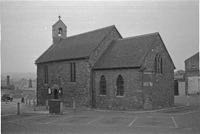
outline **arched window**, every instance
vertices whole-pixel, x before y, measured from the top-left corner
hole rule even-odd
[[[100,95],[106,95],[106,80],[104,75],[102,75],[100,79]]]
[[[162,64],[163,63],[162,58],[158,53],[155,58],[155,73],[162,73],[163,72],[163,68],[161,67],[163,67]]]
[[[122,76],[120,74],[117,79],[116,86],[117,84],[117,91],[116,96],[124,96],[124,81]]]
[[[61,36],[62,32],[62,28],[59,28],[58,31],[58,36]]]
[[[162,62],[162,58],[160,56],[160,73],[163,73],[163,67]]]

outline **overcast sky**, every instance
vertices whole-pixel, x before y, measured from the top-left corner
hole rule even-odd
[[[34,63],[37,58],[52,44],[52,38],[51,27],[58,19],[58,15],[61,15],[63,21],[67,26],[67,35],[70,36],[114,24],[117,28],[123,37],[127,37],[155,32],[159,32],[174,62],[177,69],[184,69],[184,60],[199,51],[199,37],[198,33],[199,29],[199,20],[198,1],[190,0],[171,2],[173,1],[149,1],[148,0],[141,2],[134,1],[122,2],[49,2],[1,2],[1,30],[1,73],[10,72],[36,72],[36,67]]]

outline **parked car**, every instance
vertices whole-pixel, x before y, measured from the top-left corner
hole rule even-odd
[[[12,103],[13,99],[12,96],[9,94],[4,94],[1,98],[2,101],[11,101]]]

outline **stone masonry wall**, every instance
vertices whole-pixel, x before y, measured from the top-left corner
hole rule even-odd
[[[53,98],[53,94],[49,95],[48,94],[48,87],[53,88],[51,87],[55,84],[62,88],[63,90],[63,95],[58,97],[64,101],[64,105],[67,106],[72,106],[72,97],[75,97],[77,107],[78,106],[89,106],[89,92],[90,72],[88,62],[87,60],[76,60],[72,61],[54,62],[43,64],[38,64],[37,73],[37,96],[38,104],[40,105],[44,105],[46,100],[52,98]],[[76,65],[76,82],[71,82],[70,79],[70,63],[75,61]],[[43,70],[44,65],[48,65],[48,84],[44,84],[44,68]]]
[[[44,78],[43,65],[37,65],[37,83],[36,87],[37,85],[36,91],[37,101],[37,105],[45,105],[45,100],[46,100],[48,96],[46,95],[48,94],[47,87],[48,89],[47,85],[44,84]]]
[[[170,106],[174,104],[174,74],[174,70],[173,65],[165,49],[162,44],[162,42],[159,37],[158,35],[157,38],[154,43],[152,49],[151,49],[146,57],[145,64],[144,63],[145,68],[143,78],[144,80],[147,74],[151,76],[151,80],[152,84],[151,86],[145,86],[143,82],[143,89],[144,97],[148,97],[151,96],[152,106],[152,108],[158,108]],[[158,52],[161,55],[162,59],[163,69],[163,73],[161,74],[155,73],[155,69],[154,67],[155,61],[155,57]],[[148,98],[144,98],[144,102],[146,99]]]
[[[136,109],[142,109],[143,107],[143,99],[141,85],[141,78],[142,76],[138,69],[120,69],[122,70],[116,69],[118,70],[103,70],[95,71],[94,75],[95,79],[94,85],[95,91],[96,107],[100,109],[115,109],[119,110]],[[116,94],[116,83],[118,75],[120,75],[123,77],[124,81],[124,89],[125,93],[123,97],[117,97]],[[106,79],[106,90],[107,94],[104,96],[100,95],[99,92],[99,86],[100,78],[103,74],[104,75]]]

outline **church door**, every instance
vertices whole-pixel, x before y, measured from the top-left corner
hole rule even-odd
[[[56,89],[54,89],[54,99],[58,99],[58,90]]]

